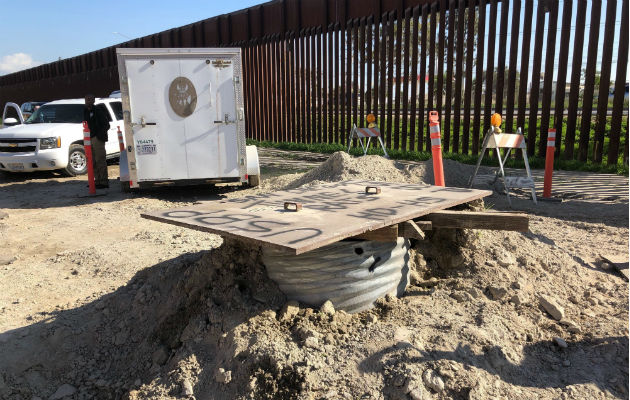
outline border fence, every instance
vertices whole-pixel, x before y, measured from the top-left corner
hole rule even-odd
[[[119,88],[115,47],[202,47],[235,46],[243,50],[245,106],[248,139],[310,143],[346,143],[352,125],[366,126],[365,114],[374,113],[388,150],[430,151],[428,111],[437,110],[441,118],[444,151],[477,155],[494,111],[504,115],[504,130],[524,129],[529,153],[544,156],[548,128],[556,128],[556,158],[612,164],[628,160],[628,99],[627,95],[628,33],[628,0],[563,0],[278,0],[229,14],[218,16],[95,51],[0,77],[0,102],[46,101],[81,96],[88,92],[103,96]]]

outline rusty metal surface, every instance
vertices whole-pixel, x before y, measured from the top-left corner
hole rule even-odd
[[[491,191],[421,185],[366,181],[345,181],[300,188],[241,198],[143,214],[144,218],[212,233],[282,250],[292,254],[301,254],[347,238],[402,222],[490,195]],[[284,202],[303,204],[299,212],[285,211]],[[371,189],[366,194],[366,187],[378,187],[382,191]]]

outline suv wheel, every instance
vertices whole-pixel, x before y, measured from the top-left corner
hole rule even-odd
[[[77,144],[73,144],[70,146],[69,153],[68,164],[64,172],[69,176],[73,176],[85,174],[87,171],[87,158],[85,154],[84,146]]]

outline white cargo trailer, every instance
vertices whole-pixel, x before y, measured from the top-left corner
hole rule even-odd
[[[183,184],[230,182],[240,182],[255,186],[259,184],[260,172],[256,146],[246,146],[243,95],[241,52],[239,48],[118,48],[117,52],[121,94],[124,114],[126,150],[120,160],[120,175],[123,188],[136,188],[167,182]]]

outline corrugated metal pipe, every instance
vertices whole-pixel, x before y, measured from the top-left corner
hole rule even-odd
[[[275,281],[288,298],[317,308],[327,300],[331,300],[336,309],[352,313],[371,308],[375,300],[390,293],[402,296],[409,282],[409,239],[398,238],[397,242],[381,242],[358,240],[345,240],[297,256],[289,255],[279,250],[263,247],[263,260],[270,278]]]

